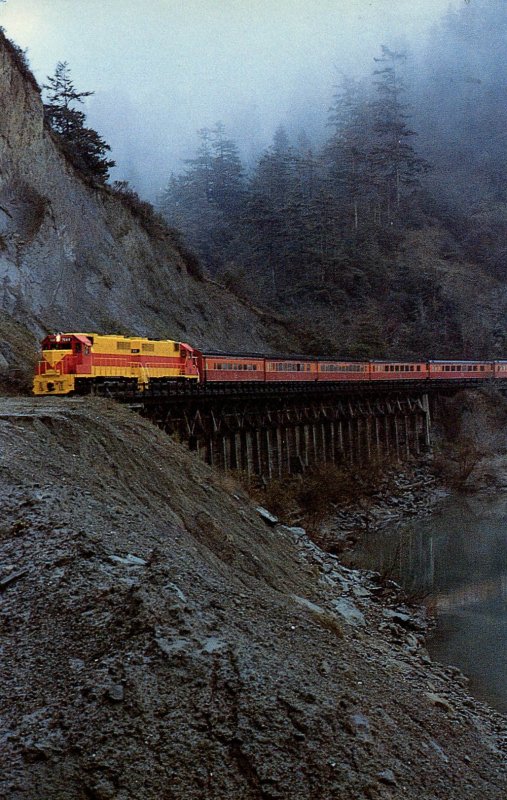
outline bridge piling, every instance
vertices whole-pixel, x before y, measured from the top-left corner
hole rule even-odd
[[[423,412],[424,426],[424,441],[425,447],[429,449],[431,446],[431,422],[429,401],[429,397],[427,393],[423,393],[421,400],[421,404]]]
[[[282,458],[283,448],[283,439],[281,430],[280,426],[276,426],[276,445],[275,450],[276,454],[277,470],[278,478],[281,479],[283,474],[283,462]]]
[[[272,480],[274,473],[273,448],[273,429],[269,427],[266,427],[263,432],[263,441],[264,455],[266,467],[266,473],[268,480]]]
[[[229,460],[227,448],[227,439],[224,435],[221,438],[221,450],[222,462],[221,466],[226,474],[229,470]]]
[[[344,457],[344,451],[343,428],[343,423],[341,417],[338,420],[338,448],[339,462],[343,461]]]
[[[305,468],[308,468],[309,464],[309,432],[308,425],[304,423],[303,428],[303,460]]]
[[[349,462],[352,467],[354,463],[354,446],[353,433],[352,420],[349,418],[347,421],[348,457]]]

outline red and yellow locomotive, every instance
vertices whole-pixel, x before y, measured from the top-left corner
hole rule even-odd
[[[170,340],[156,340],[139,337],[127,337],[120,335],[107,335],[83,333],[58,333],[46,337],[42,343],[42,357],[37,366],[33,390],[36,395],[64,395],[89,388],[93,384],[113,383],[117,386],[139,388],[158,378],[196,381],[200,379],[195,351],[187,344]]]

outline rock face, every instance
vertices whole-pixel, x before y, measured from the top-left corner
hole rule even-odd
[[[46,329],[120,331],[181,339],[198,346],[268,350],[266,321],[227,291],[209,281],[196,279],[189,274],[177,236],[145,223],[108,188],[87,185],[60,151],[43,123],[43,109],[39,89],[13,45],[0,33],[0,336],[12,318],[23,323],[38,336]],[[0,350],[7,362],[12,361],[13,354],[4,346]]]
[[[311,542],[302,529],[274,525],[260,514],[230,477],[221,477],[154,426],[125,409],[96,399],[1,399],[0,408],[0,797],[12,800],[288,800],[478,800],[499,800],[507,795],[506,720],[467,696],[461,672],[431,663],[423,645],[424,617],[402,604],[394,589],[380,583],[374,574],[347,569]]]

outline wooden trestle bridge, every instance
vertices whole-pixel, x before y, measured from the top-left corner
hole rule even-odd
[[[121,398],[172,436],[184,441],[207,462],[225,471],[240,470],[249,476],[258,475],[267,480],[301,472],[314,463],[341,463],[361,465],[373,460],[401,460],[429,449],[431,445],[430,409],[428,387],[415,383],[411,385],[365,385],[307,384],[249,385],[177,386]]]

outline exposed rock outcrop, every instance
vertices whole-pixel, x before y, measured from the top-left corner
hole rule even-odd
[[[38,336],[45,329],[117,330],[186,340],[196,345],[268,350],[269,322],[225,290],[210,281],[196,279],[190,273],[177,234],[159,227],[152,231],[110,188],[90,185],[80,176],[56,144],[43,121],[43,105],[38,87],[15,47],[0,32],[0,312],[8,316],[0,326],[0,339],[8,339],[9,318],[22,323]],[[1,347],[2,357],[8,361],[20,356],[19,352],[9,355],[9,348]]]

